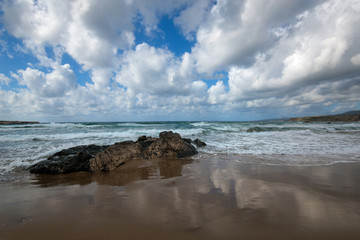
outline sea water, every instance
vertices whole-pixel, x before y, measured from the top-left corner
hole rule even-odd
[[[360,161],[360,122],[348,123],[307,123],[283,121],[257,121],[255,122],[113,122],[75,123],[49,123],[14,125],[0,125],[0,175],[11,172],[24,170],[31,165],[45,159],[60,150],[80,145],[96,144],[101,145],[107,145],[126,140],[134,140],[143,135],[155,137],[162,131],[169,131],[178,132],[182,137],[194,139],[199,138],[207,143],[206,147],[198,149],[200,153],[197,157],[215,156],[221,160],[227,161],[254,162],[265,164],[308,165],[330,164],[338,162],[349,162]]]

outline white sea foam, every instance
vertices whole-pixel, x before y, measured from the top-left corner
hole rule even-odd
[[[195,122],[190,124],[193,126],[198,127],[206,127],[211,125],[211,123],[207,122]]]
[[[258,162],[271,164],[275,162],[283,164],[310,164],[314,162],[326,164],[338,161],[360,161],[360,123],[341,123],[331,124],[313,123],[309,124],[284,122],[232,122],[228,123],[216,122],[195,122],[189,123],[183,122],[179,123],[173,122],[155,123],[45,123],[29,125],[14,125],[0,126],[0,171],[10,171],[15,168],[24,168],[48,157],[54,153],[63,149],[80,145],[94,144],[107,145],[126,140],[134,140],[143,135],[157,137],[160,132],[169,130],[180,133],[183,137],[193,139],[198,138],[206,142],[208,146],[199,150],[204,154],[215,154],[229,156],[237,156],[241,160],[248,159],[249,155]]]

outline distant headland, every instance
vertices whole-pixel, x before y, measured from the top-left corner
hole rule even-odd
[[[333,115],[321,116],[301,117],[292,118],[288,119],[291,121],[302,122],[353,122],[360,121],[360,111],[349,111],[351,112],[346,112],[341,114]]]
[[[3,125],[8,124],[37,124],[40,122],[34,121],[0,121],[0,124],[5,124]]]

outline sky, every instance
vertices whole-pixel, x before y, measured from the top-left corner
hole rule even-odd
[[[354,0],[144,0],[0,0],[0,120],[75,121],[240,121],[329,114],[339,113],[360,108],[360,1]]]

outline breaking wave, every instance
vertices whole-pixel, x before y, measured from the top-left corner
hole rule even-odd
[[[41,160],[62,149],[80,145],[93,144],[106,145],[125,140],[134,140],[143,135],[156,137],[160,132],[169,130],[180,133],[184,137],[193,139],[198,138],[206,142],[208,146],[200,150],[201,154],[210,154],[232,159],[238,161],[245,161],[249,159],[256,162],[272,164],[276,162],[282,164],[326,164],[339,161],[360,161],[360,123],[336,123],[332,124],[320,123],[296,123],[284,121],[272,122],[125,122],[103,123],[46,123],[26,125],[8,125],[0,126],[0,172],[6,172],[18,168],[25,168],[34,163]]]

